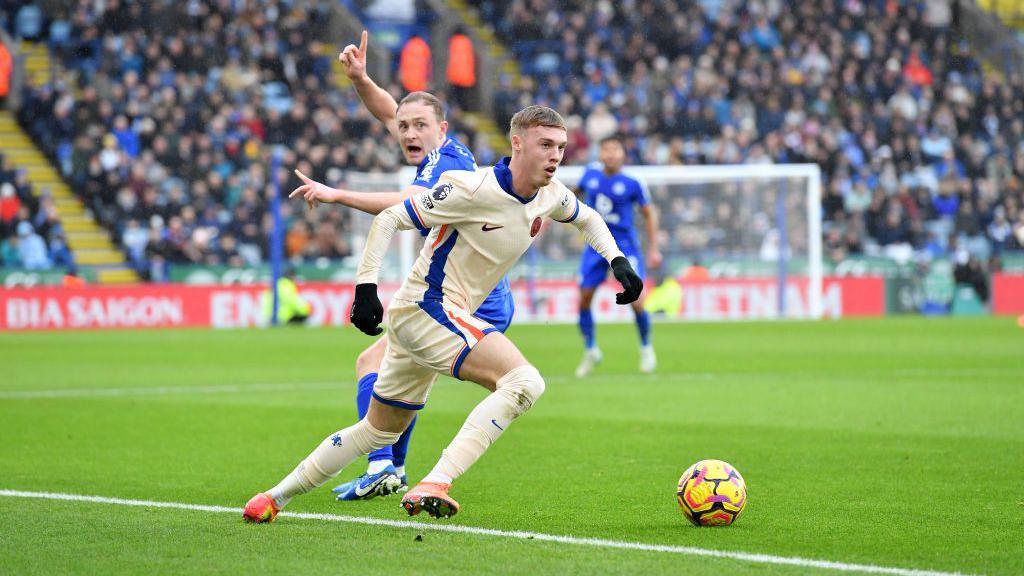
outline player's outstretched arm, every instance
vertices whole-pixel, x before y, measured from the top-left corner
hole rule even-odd
[[[403,205],[395,205],[383,211],[375,217],[367,237],[361,261],[357,270],[357,282],[377,284],[381,264],[395,232],[416,227]]]
[[[380,268],[395,231],[413,229],[428,230],[436,225],[456,223],[465,219],[472,194],[449,182],[447,174],[441,177],[441,183],[432,190],[426,190],[380,212],[374,219],[364,247],[363,255],[356,273],[357,285],[350,319],[355,326],[367,335],[377,335],[381,333],[379,325],[382,320],[382,308],[376,294]]]
[[[628,304],[638,299],[642,291],[643,284],[631,265],[617,245],[605,222],[598,213],[585,204],[569,196],[567,189],[562,202],[563,213],[556,216],[556,220],[574,225],[582,234],[586,242],[608,261],[616,278],[622,285],[624,290],[616,295],[616,303],[621,304]]]
[[[424,231],[438,225],[456,223],[465,220],[471,205],[472,192],[467,192],[464,188],[449,181],[449,174],[444,174],[436,188],[415,195],[394,206],[387,208],[375,217],[365,244],[362,258],[357,271],[357,297],[353,304],[352,321],[364,333],[372,335],[379,334],[380,317],[376,312],[376,287],[383,258],[396,231],[416,228]]]
[[[396,120],[398,105],[394,98],[385,90],[376,84],[369,76],[366,70],[366,60],[368,37],[368,32],[363,29],[359,47],[349,43],[339,55],[339,60],[347,77],[351,80],[361,100],[374,117],[384,124],[391,134],[398,138],[397,124]]]
[[[377,287],[380,268],[385,254],[396,231],[415,227],[409,214],[404,213],[403,205],[395,205],[386,209],[375,217],[366,241],[362,257],[356,275],[357,282],[350,317],[352,324],[365,334],[375,336],[384,332],[380,327],[383,317],[383,308],[377,295]]]
[[[363,192],[329,187],[308,177],[296,168],[295,173],[304,183],[290,193],[289,198],[303,197],[311,210],[319,203],[336,203],[374,215],[378,214],[384,210],[399,203],[413,195],[428,190],[422,186],[412,185],[399,192]]]

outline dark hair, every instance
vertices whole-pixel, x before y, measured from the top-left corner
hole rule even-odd
[[[544,106],[534,105],[523,109],[516,113],[511,119],[510,128],[512,134],[521,134],[530,128],[539,126],[566,129],[564,120],[559,113],[552,109]]]
[[[607,143],[612,142],[616,142],[625,149],[625,144],[623,134],[616,133],[609,136],[602,138],[599,143],[602,146]]]
[[[446,120],[444,106],[440,100],[435,96],[427,92],[420,91],[410,93],[403,98],[398,105],[398,110],[404,105],[410,103],[422,103],[432,107],[439,122]]]

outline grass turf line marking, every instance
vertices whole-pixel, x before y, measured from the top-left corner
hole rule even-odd
[[[346,387],[350,384],[346,382],[319,382],[321,383],[265,384],[235,384],[195,386],[130,387],[78,389],[74,388],[43,390],[14,390],[0,391],[0,399],[32,399],[55,398],[104,397],[164,395],[179,395],[236,393],[270,391],[290,391],[332,389]]]
[[[847,572],[855,572],[901,576],[964,576],[960,573],[954,573],[859,564],[741,552],[725,551],[684,546],[661,545],[593,538],[586,538],[522,531],[507,531],[462,525],[442,524],[318,513],[281,512],[280,517],[413,529],[558,543],[571,545],[721,558],[753,563],[790,566]],[[38,492],[0,489],[0,497],[26,498],[90,503],[149,508],[166,508],[205,512],[241,514],[242,508],[170,502],[138,500],[62,493]]]

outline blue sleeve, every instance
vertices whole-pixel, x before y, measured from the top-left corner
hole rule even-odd
[[[634,179],[636,192],[635,193],[635,200],[639,206],[647,206],[651,201],[649,191],[646,185],[641,181],[637,179]]]
[[[419,170],[412,184],[426,188],[433,188],[437,183],[441,175],[448,170],[466,170],[462,163],[447,155],[439,153],[435,151],[428,155],[428,160],[421,170]]]

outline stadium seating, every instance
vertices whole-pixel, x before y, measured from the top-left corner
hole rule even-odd
[[[168,263],[254,265],[265,261],[270,220],[266,210],[273,187],[266,169],[273,149],[282,148],[285,169],[296,166],[317,179],[336,185],[344,180],[346,171],[395,171],[402,159],[385,130],[362,108],[353,90],[340,88],[331,69],[338,48],[316,40],[325,37],[331,13],[326,3],[300,5],[263,0],[249,3],[131,3],[78,1],[63,12],[47,13],[44,35],[62,68],[57,83],[28,83],[19,120],[54,160],[97,219],[108,228],[133,265],[146,279],[166,279]],[[308,212],[286,208],[289,257],[297,261],[349,256],[351,250],[339,232],[347,226],[349,216],[343,211]],[[456,114],[452,126],[462,131]],[[282,177],[282,188],[294,183]]]
[[[837,1],[813,2],[735,2],[728,0],[640,0],[627,6],[618,3],[540,0],[504,2],[475,0],[482,21],[494,23],[498,36],[511,48],[527,76],[520,85],[506,85],[496,98],[498,116],[504,119],[525,99],[557,107],[577,127],[571,139],[590,149],[574,159],[591,158],[598,139],[614,132],[626,134],[631,163],[657,164],[760,162],[818,162],[825,170],[827,192],[823,203],[828,254],[835,260],[858,253],[890,253],[894,246],[942,256],[954,242],[981,259],[1024,247],[1024,125],[1022,78],[1000,79],[985,72],[967,44],[952,32],[941,2]],[[683,222],[670,203],[664,205],[666,225]]]
[[[625,134],[631,163],[668,164],[754,162],[817,162],[825,169],[825,238],[828,258],[909,253],[945,258],[955,246],[982,260],[1024,247],[1024,92],[1021,77],[1000,78],[985,72],[967,44],[930,12],[933,2],[903,3],[875,0],[800,3],[717,0],[638,0],[628,12],[615,3],[539,0],[504,2],[473,0],[483,22],[491,22],[524,75],[498,85],[493,113],[500,127],[525,102],[548,104],[563,112],[571,125],[569,163],[592,160],[598,139],[613,133]],[[54,84],[29,86],[20,118],[144,276],[160,280],[168,263],[258,264],[267,257],[267,200],[273,189],[266,168],[272,148],[282,146],[285,162],[330,183],[342,182],[347,170],[395,170],[401,159],[380,126],[362,109],[351,89],[339,89],[330,70],[335,48],[319,42],[329,18],[314,7],[262,1],[245,5],[196,3],[101,5],[81,0],[62,13],[47,14],[43,35],[67,72]],[[350,223],[345,212],[308,213],[287,209],[289,256],[296,260],[343,257],[351,251],[336,233]],[[684,225],[689,206],[657,197],[666,229]]]

